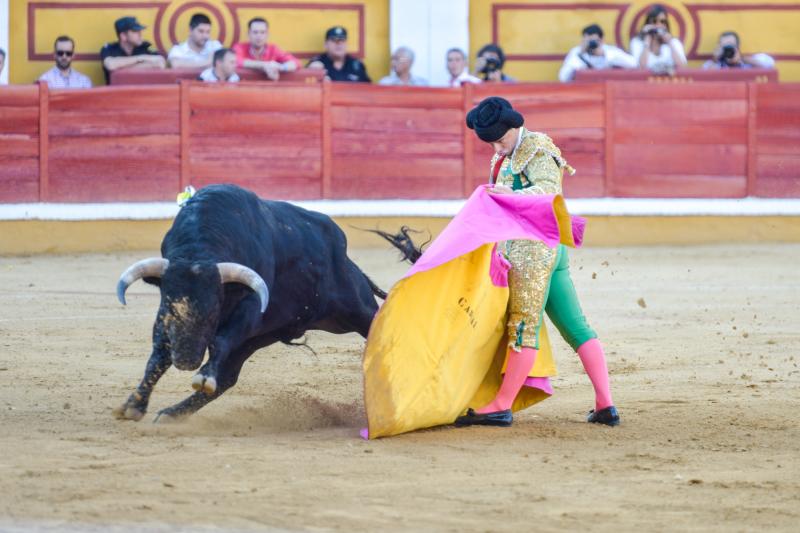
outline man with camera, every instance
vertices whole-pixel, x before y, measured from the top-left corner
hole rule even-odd
[[[502,48],[494,44],[487,44],[479,50],[475,64],[475,70],[474,75],[486,82],[498,82],[513,83],[517,80],[505,74],[502,69],[505,63],[505,56]]]
[[[740,50],[740,40],[738,34],[732,31],[726,31],[721,34],[711,60],[708,60],[703,66],[704,69],[717,69],[740,68],[744,69],[757,68],[765,68],[770,69],[775,67],[775,60],[770,56],[763,53],[758,53],[750,55],[743,55]]]
[[[589,69],[601,70],[615,68],[633,69],[637,67],[637,62],[633,57],[616,46],[605,44],[603,40],[604,33],[601,27],[595,23],[582,30],[582,43],[570,50],[565,59],[558,76],[561,82],[569,82],[573,80],[578,70]]]

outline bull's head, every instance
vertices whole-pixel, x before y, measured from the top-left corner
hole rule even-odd
[[[171,263],[164,258],[149,258],[131,265],[121,276],[117,286],[117,297],[125,305],[125,292],[132,283],[139,279],[157,278],[161,291],[161,307],[158,318],[163,321],[163,329],[168,339],[173,365],[182,370],[193,370],[201,366],[206,348],[211,344],[217,328],[224,295],[223,284],[234,282],[244,284],[256,292],[260,300],[262,314],[266,309],[269,298],[268,286],[254,270],[236,263],[180,262]]]

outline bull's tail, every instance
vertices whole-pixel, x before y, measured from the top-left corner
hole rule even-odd
[[[363,230],[377,234],[386,240],[401,252],[402,256],[401,260],[414,264],[421,256],[423,252],[422,248],[430,241],[430,239],[420,246],[416,246],[408,233],[419,233],[419,231],[413,230],[406,226],[402,226],[398,232],[394,234],[375,229]],[[366,274],[365,276],[374,295],[384,300],[386,299],[387,293],[378,287]]]
[[[390,243],[401,252],[403,260],[413,264],[420,258],[423,252],[423,247],[430,242],[430,238],[426,242],[419,246],[415,245],[409,233],[421,233],[408,227],[403,225],[398,232],[394,234],[375,229],[367,230],[380,236]]]

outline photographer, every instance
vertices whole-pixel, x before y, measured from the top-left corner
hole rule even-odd
[[[480,49],[477,56],[474,75],[486,82],[497,82],[513,83],[517,80],[507,75],[502,72],[505,61],[505,56],[502,48],[494,44],[487,44]]]
[[[740,68],[744,69],[755,68],[775,68],[775,60],[770,56],[763,53],[758,53],[750,55],[742,55],[740,48],[740,40],[738,34],[732,31],[726,31],[721,34],[719,38],[718,44],[713,54],[713,59],[707,61],[703,66],[704,69],[717,69]]]
[[[662,5],[654,5],[647,14],[645,22],[639,34],[631,40],[630,45],[631,54],[637,61],[640,68],[659,74],[674,74],[676,69],[685,67],[687,62],[683,45],[680,40],[671,35],[667,11]]]
[[[558,76],[561,82],[568,82],[573,80],[578,70],[589,69],[601,70],[615,68],[635,69],[638,64],[634,58],[616,46],[608,45],[603,42],[604,33],[601,27],[595,23],[582,30],[582,43],[570,50],[565,59]]]

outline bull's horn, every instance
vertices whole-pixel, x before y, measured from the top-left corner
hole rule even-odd
[[[237,282],[246,285],[256,292],[261,302],[261,314],[266,310],[269,299],[269,291],[267,285],[258,273],[251,269],[238,263],[226,262],[217,264],[222,283]]]
[[[117,286],[117,296],[120,302],[124,305],[126,304],[125,295],[126,290],[133,282],[146,277],[162,277],[169,265],[168,259],[157,257],[142,260],[135,263],[126,269],[120,277]]]

